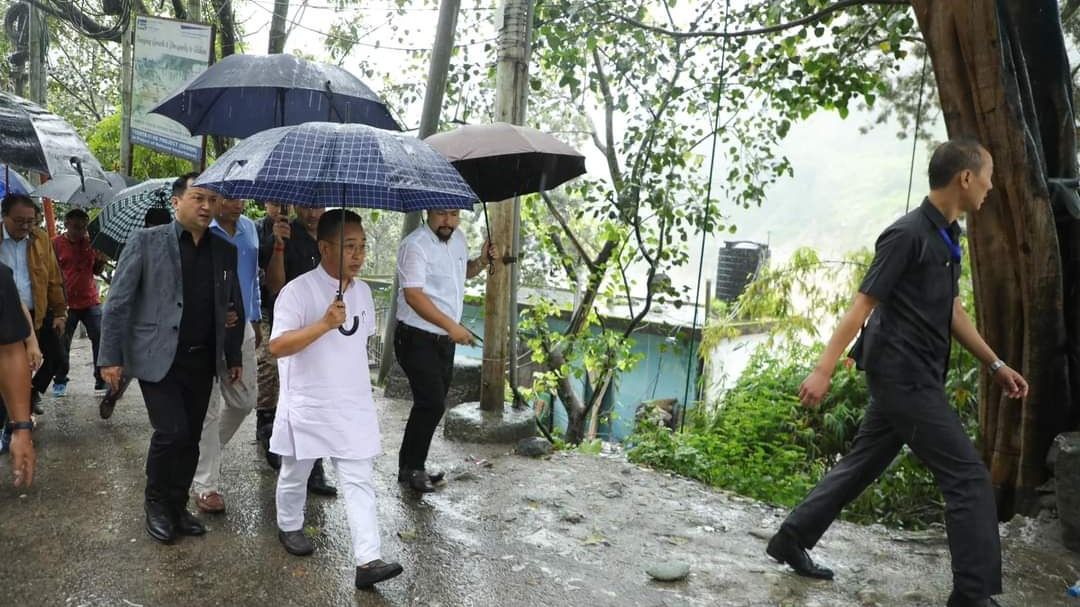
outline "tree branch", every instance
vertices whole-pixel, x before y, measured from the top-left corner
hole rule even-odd
[[[613,187],[617,192],[622,191],[623,183],[622,175],[618,163],[617,153],[615,148],[613,130],[613,115],[615,105],[608,78],[604,72],[598,50],[594,47],[592,52],[597,78],[604,100],[605,108],[605,141],[604,148]]]
[[[1076,15],[1078,9],[1080,9],[1080,0],[1069,0],[1061,10],[1061,21],[1064,22],[1068,21]]]
[[[113,42],[121,42],[123,28],[117,25],[107,26],[101,24],[66,0],[53,0],[46,2],[39,0],[26,0],[31,4],[50,15],[66,22],[83,34],[92,39]]]
[[[556,220],[566,235],[573,245],[576,251],[590,271],[596,271],[596,266],[593,260],[580,242],[573,233],[565,219],[555,206],[548,193],[545,191],[540,193],[541,197],[544,201],[549,212]]]
[[[651,25],[623,15],[611,14],[612,17],[625,23],[656,33],[676,38],[739,38],[774,33],[788,29],[808,25],[821,21],[831,14],[835,12],[856,6],[873,5],[908,6],[909,0],[842,0],[811,15],[792,21],[766,27],[731,32],[715,31],[677,31]]]

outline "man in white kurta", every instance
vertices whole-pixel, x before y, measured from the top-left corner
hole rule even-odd
[[[376,330],[374,307],[370,289],[364,282],[350,279],[343,295],[343,304],[334,302],[338,288],[337,270],[342,210],[325,213],[319,224],[320,265],[286,284],[276,299],[270,349],[278,357],[279,379],[279,400],[270,445],[271,451],[282,457],[276,494],[279,537],[290,554],[309,555],[314,548],[302,532],[307,479],[316,459],[327,458],[336,468],[339,485],[343,489],[357,567],[357,585],[363,588],[401,572],[400,565],[380,561],[380,544],[376,513],[376,495],[372,474],[374,458],[380,453],[380,432],[373,400],[368,364],[367,340]],[[346,275],[353,276],[363,259],[364,235],[358,216],[346,211]],[[397,568],[395,573],[375,580],[371,568]],[[342,334],[338,326],[351,327],[355,317],[358,329],[351,335]]]

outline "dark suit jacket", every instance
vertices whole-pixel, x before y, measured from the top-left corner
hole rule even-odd
[[[149,381],[161,381],[172,365],[178,348],[179,329],[183,306],[183,293],[179,236],[183,229],[176,221],[169,224],[133,232],[121,255],[105,302],[97,364],[101,366],[123,365],[127,376]],[[211,239],[214,274],[214,314],[216,345],[215,359],[220,372],[227,367],[240,367],[244,325],[242,296],[237,274],[237,251],[231,243],[207,230],[203,237]],[[230,330],[224,327],[230,303],[240,316],[239,321]]]

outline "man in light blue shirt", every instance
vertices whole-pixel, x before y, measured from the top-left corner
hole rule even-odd
[[[0,222],[3,232],[0,242],[0,261],[12,269],[16,286],[20,300],[31,311],[34,307],[31,289],[31,283],[28,262],[28,254],[29,238],[24,237],[18,241],[10,234],[4,224]]]
[[[257,403],[256,351],[261,343],[261,298],[258,272],[259,248],[257,226],[251,219],[243,215],[244,200],[222,200],[216,217],[208,228],[237,247],[237,271],[244,309],[235,311],[247,321],[242,349],[242,378],[239,382],[218,381],[214,388],[222,397],[213,396],[205,420],[199,446],[199,460],[192,486],[197,506],[203,513],[224,513],[225,505],[219,486],[223,449]]]

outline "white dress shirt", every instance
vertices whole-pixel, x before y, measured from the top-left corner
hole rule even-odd
[[[455,229],[447,242],[443,242],[425,223],[406,237],[400,245],[397,263],[397,271],[399,284],[397,320],[418,329],[445,336],[446,331],[422,318],[405,300],[404,288],[422,288],[424,293],[440,311],[455,322],[460,322],[463,310],[464,290],[468,259],[466,240],[460,229]]]
[[[346,308],[346,328],[350,327],[354,316],[360,317],[356,334],[346,336],[336,329],[326,333],[298,353],[278,359],[279,379],[279,400],[270,445],[271,452],[303,460],[324,457],[363,459],[375,457],[381,451],[379,426],[372,394],[367,352],[368,337],[376,332],[373,298],[367,283],[355,279],[343,295]],[[338,279],[331,277],[320,265],[286,284],[276,299],[271,341],[286,332],[313,324],[323,316],[336,295]]]

